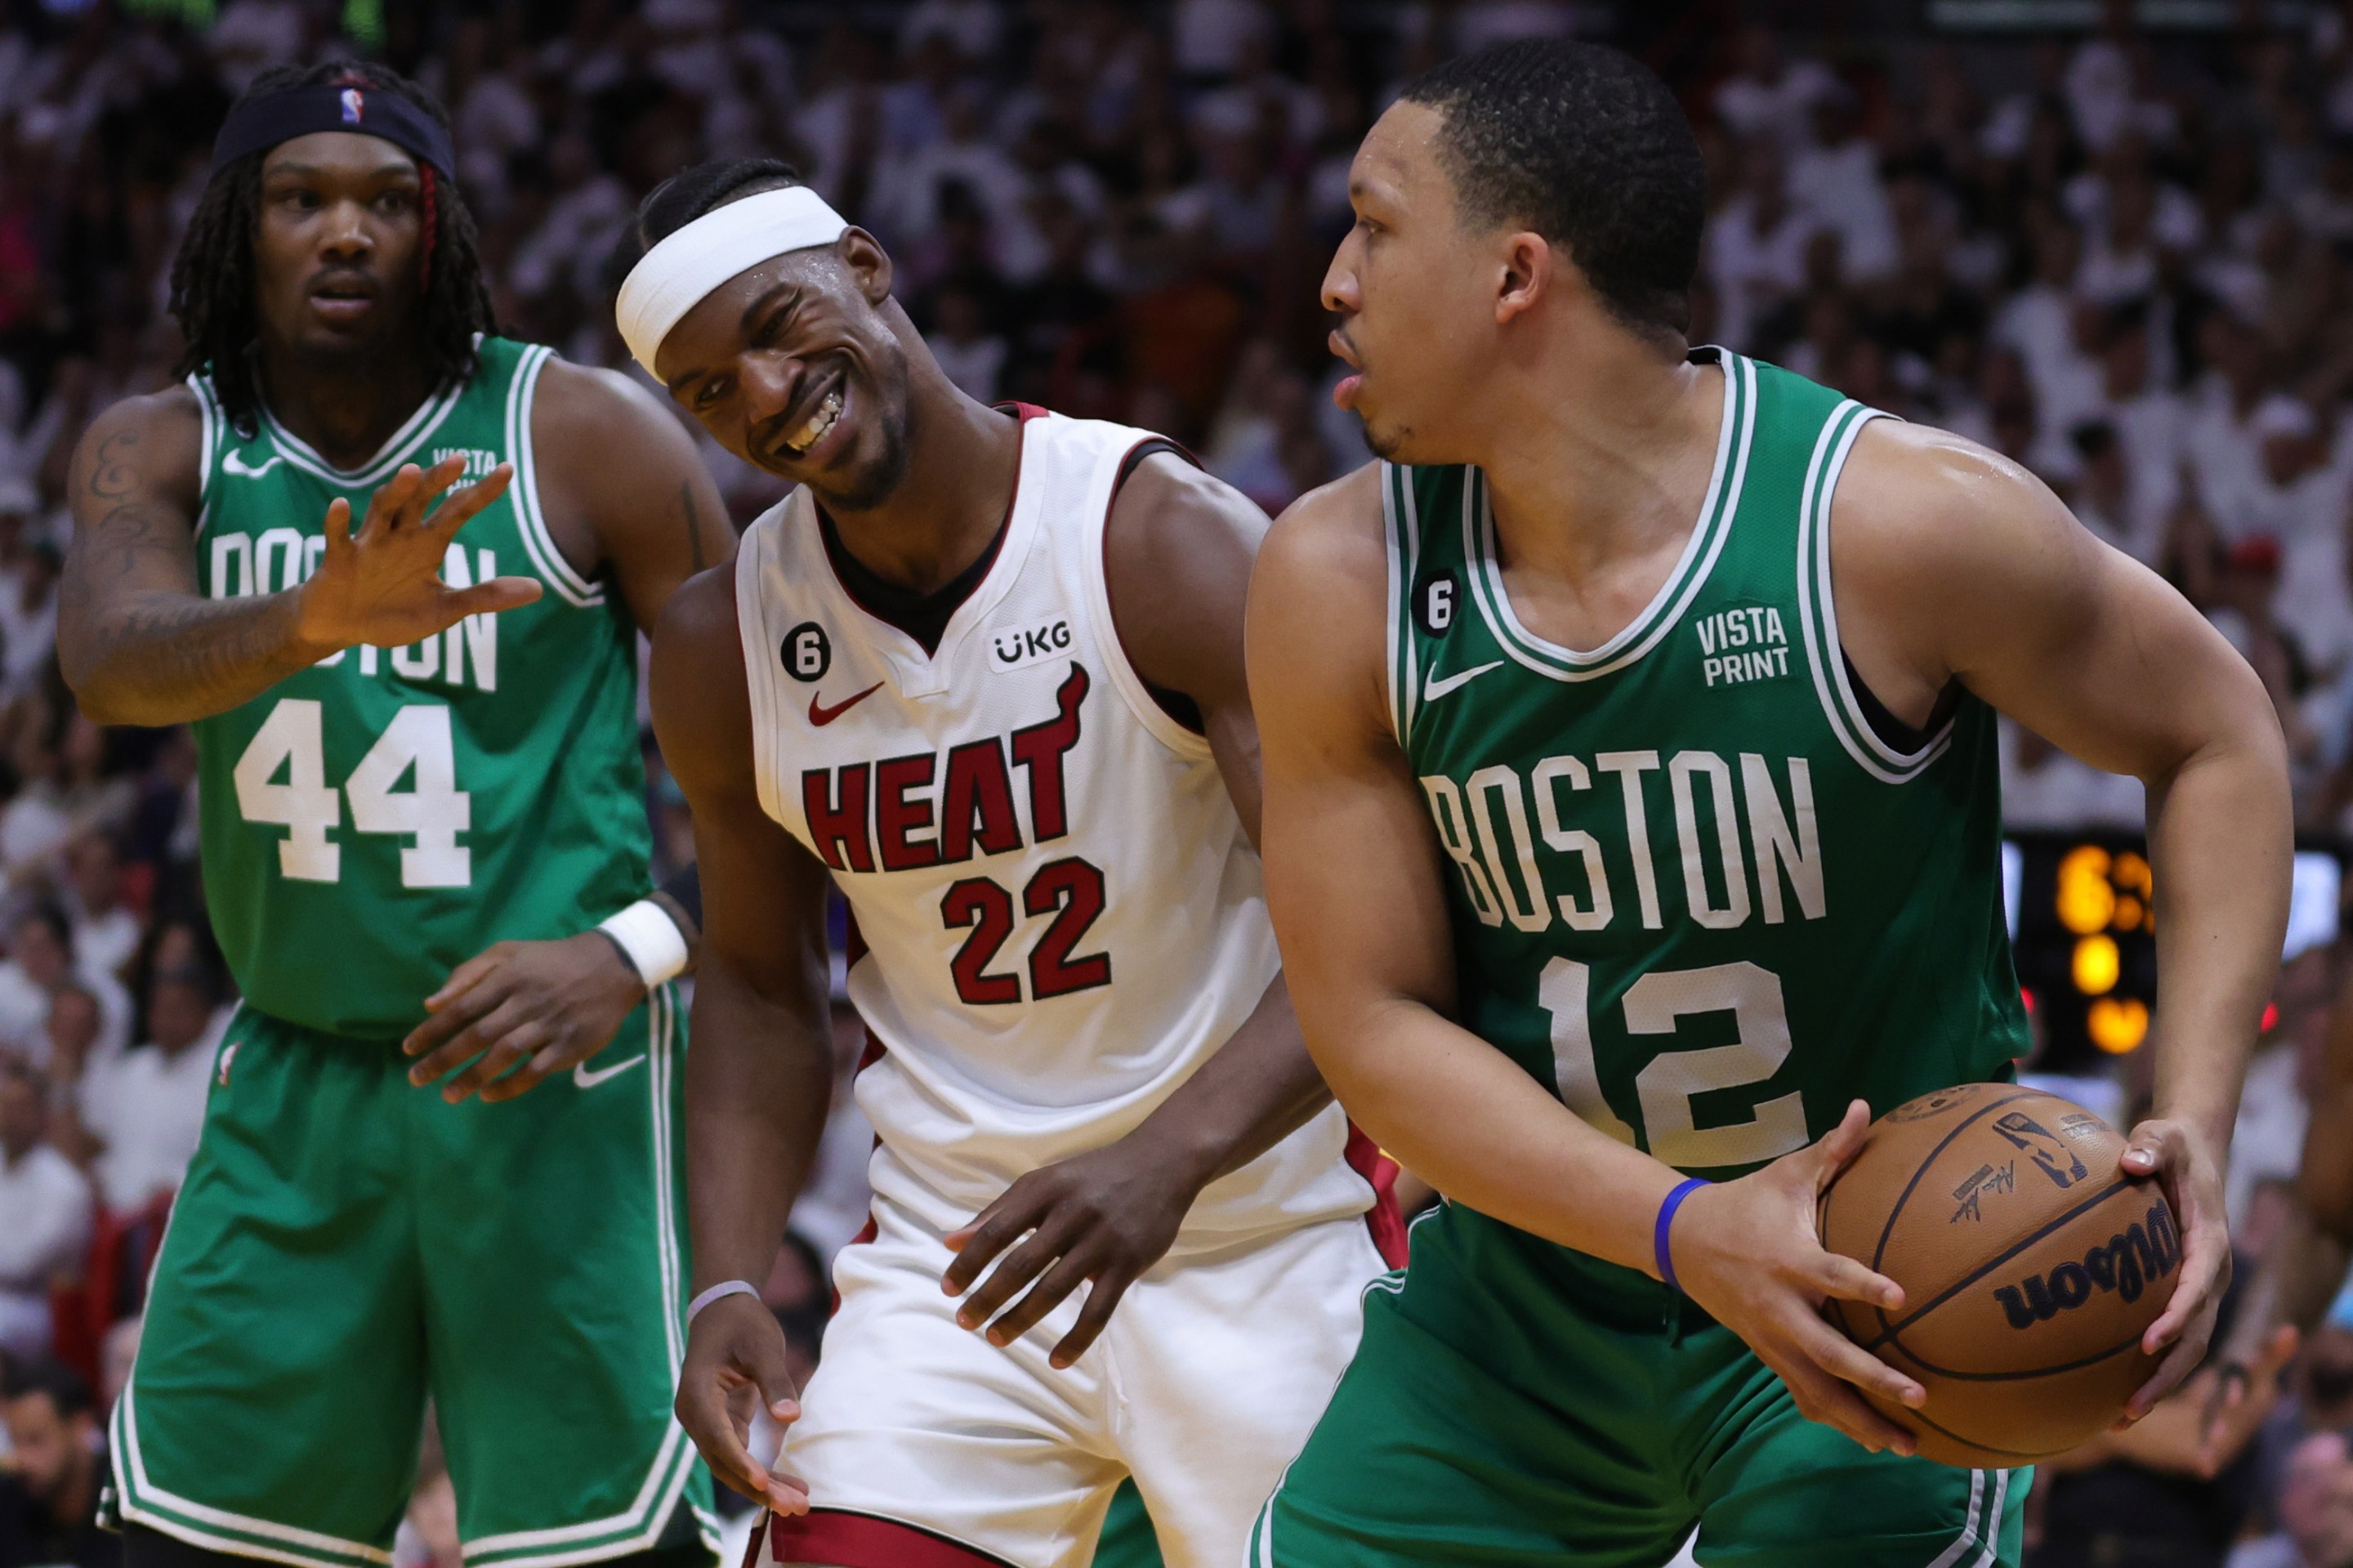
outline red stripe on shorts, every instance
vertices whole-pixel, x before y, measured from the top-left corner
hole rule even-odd
[[[1391,1269],[1405,1267],[1408,1255],[1407,1225],[1395,1198],[1394,1184],[1400,1167],[1382,1151],[1375,1141],[1351,1121],[1345,1156],[1347,1164],[1368,1181],[1375,1193],[1375,1202],[1365,1217],[1373,1243],[1383,1260]]]
[[[853,1512],[819,1509],[801,1516],[771,1516],[766,1537],[776,1563],[782,1564],[826,1564],[832,1568],[1011,1568],[1004,1560],[903,1523]]]

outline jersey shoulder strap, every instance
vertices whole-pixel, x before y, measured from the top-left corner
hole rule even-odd
[[[1384,533],[1388,549],[1388,626],[1385,668],[1392,726],[1402,746],[1410,733],[1420,686],[1426,639],[1444,636],[1461,606],[1466,545],[1464,505],[1472,490],[1470,469],[1462,466],[1409,466],[1381,462],[1379,469]]]

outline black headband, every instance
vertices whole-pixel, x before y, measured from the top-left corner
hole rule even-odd
[[[448,133],[429,114],[395,92],[364,84],[327,82],[294,87],[238,104],[231,110],[216,138],[210,170],[215,175],[234,160],[303,135],[325,131],[368,134],[390,142],[437,170],[444,179],[454,180],[454,152]]]

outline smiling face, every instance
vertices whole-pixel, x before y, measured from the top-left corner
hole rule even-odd
[[[328,131],[293,138],[266,154],[260,173],[259,207],[254,239],[255,277],[262,333],[271,344],[310,355],[337,357],[372,355],[396,340],[418,302],[422,179],[416,161],[393,143],[374,136]]]
[[[670,393],[729,452],[811,491],[837,511],[869,511],[897,489],[907,470],[910,397],[908,356],[897,328],[904,320],[890,299],[891,264],[871,238],[854,228],[833,245],[787,252],[739,274],[702,300],[661,341],[655,368]]]
[[[1400,463],[1463,461],[1457,435],[1466,419],[1464,395],[1493,358],[1495,333],[1495,236],[1466,232],[1434,143],[1443,115],[1426,105],[1402,101],[1388,111],[1367,134],[1351,167],[1350,197],[1358,220],[1338,248],[1323,283],[1323,302],[1344,319],[1331,334],[1331,348],[1356,371],[1335,388],[1335,402],[1360,416],[1373,450]]]

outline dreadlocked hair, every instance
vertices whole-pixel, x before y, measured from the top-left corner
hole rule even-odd
[[[172,266],[170,308],[186,343],[174,375],[207,374],[226,418],[243,434],[253,433],[261,396],[248,350],[259,333],[252,246],[260,211],[260,173],[267,149],[241,157],[215,174],[198,200]],[[414,338],[439,385],[470,377],[476,366],[475,334],[496,332],[495,312],[484,276],[475,225],[458,190],[420,160],[420,319]],[[400,97],[448,129],[448,112],[426,90],[383,65],[338,59],[315,66],[276,68],[259,76],[237,102],[320,82],[356,86]]]

